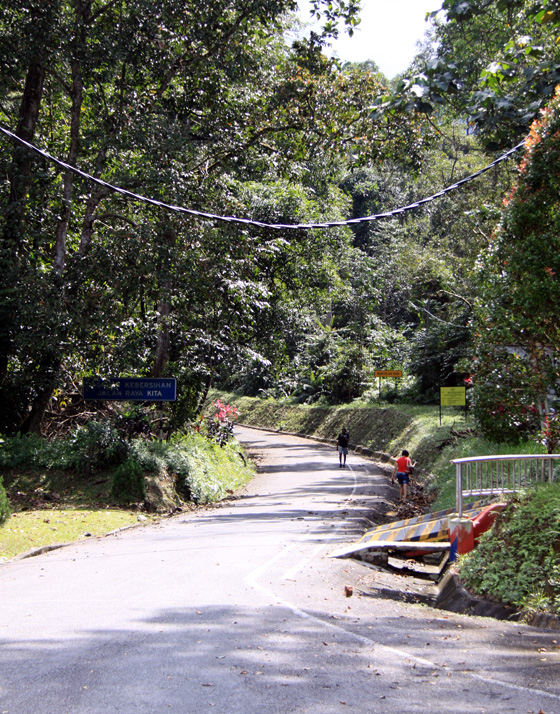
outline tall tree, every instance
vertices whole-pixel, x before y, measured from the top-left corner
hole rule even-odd
[[[560,260],[560,89],[543,114],[542,119],[534,123],[526,143],[524,158],[519,167],[519,178],[506,201],[501,222],[488,249],[481,258],[479,268],[481,291],[478,303],[476,326],[478,338],[474,366],[478,413],[480,421],[488,431],[511,439],[522,435],[535,424],[534,415],[539,412],[543,415],[549,411],[551,397],[555,399],[560,376],[560,320],[558,315]]]
[[[23,111],[29,119],[20,136],[33,139],[94,175],[155,198],[227,215],[253,210],[243,202],[239,186],[249,179],[269,186],[284,177],[306,184],[306,163],[323,151],[361,160],[405,143],[413,155],[421,138],[420,126],[399,119],[371,122],[369,106],[382,87],[375,73],[342,73],[321,52],[326,35],[335,33],[335,15],[350,23],[358,7],[352,2],[328,9],[324,35],[284,45],[285,13],[296,8],[292,0],[225,1],[177,3],[172,0],[103,3],[90,0],[54,3],[19,0],[2,8],[0,42],[16,58],[0,81],[8,91],[1,111],[10,127]],[[190,333],[200,365],[212,365],[223,348],[214,341],[220,324],[232,343],[245,334],[243,319],[254,320],[252,304],[262,285],[238,291],[236,280],[226,281],[222,260],[241,281],[254,281],[260,257],[272,249],[273,238],[256,230],[233,229],[196,220],[155,219],[153,210],[131,204],[106,186],[95,185],[34,158],[29,170],[15,160],[22,150],[3,145],[1,160],[12,178],[0,197],[3,270],[0,288],[2,398],[9,407],[3,428],[36,429],[67,359],[81,370],[98,368],[101,357],[110,353],[107,364],[119,364],[144,373],[162,374],[178,363],[182,333]],[[308,242],[308,233],[282,237],[287,254]],[[38,26],[20,21],[44,13],[46,28],[38,35]],[[32,69],[38,62],[44,72],[28,91]],[[125,346],[133,343],[140,349],[135,356]]]

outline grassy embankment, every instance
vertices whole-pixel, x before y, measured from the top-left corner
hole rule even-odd
[[[34,437],[29,438],[5,439],[0,446],[0,474],[9,497],[11,515],[0,529],[0,560],[9,559],[26,552],[55,544],[106,534],[117,529],[136,524],[140,518],[155,519],[179,506],[184,509],[221,500],[238,489],[254,476],[254,468],[246,459],[241,448],[235,442],[222,447],[198,434],[169,442],[139,442],[129,444],[129,458],[140,464],[144,473],[148,508],[143,504],[122,505],[116,500],[111,491],[116,466],[84,470],[69,463],[83,461],[83,453],[77,454],[70,439],[53,444]]]

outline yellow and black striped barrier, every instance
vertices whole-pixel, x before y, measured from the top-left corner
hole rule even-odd
[[[454,509],[446,509],[440,511],[387,524],[368,530],[357,543],[359,544],[374,543],[378,541],[407,542],[433,542],[448,541],[448,518],[450,514],[454,513]],[[478,501],[464,507],[464,517],[472,519],[484,509],[484,501]]]

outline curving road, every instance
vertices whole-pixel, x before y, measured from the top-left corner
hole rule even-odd
[[[371,463],[351,455],[348,470],[339,470],[335,449],[307,440],[237,427],[237,437],[261,454],[258,477],[229,502],[108,537],[86,541],[0,567],[0,714],[161,714],[165,712],[239,714],[415,713],[526,712],[560,714],[560,633],[478,618],[469,618],[373,597],[376,572],[355,561],[328,559],[328,552],[363,533],[367,516],[390,492],[386,477]],[[354,596],[345,598],[346,585],[353,586]]]

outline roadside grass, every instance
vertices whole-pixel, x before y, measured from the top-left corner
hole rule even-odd
[[[289,401],[266,400],[215,391],[210,394],[209,402],[219,398],[224,402],[228,402],[239,408],[239,421],[253,426],[302,434],[328,440],[334,440],[344,424],[349,430],[352,444],[366,446],[374,451],[396,456],[403,448],[407,448],[423,473],[428,474],[441,456],[443,450],[459,438],[452,432],[468,435],[473,425],[463,410],[451,407],[444,409],[440,418],[439,408],[435,405],[373,404],[360,403],[332,407],[320,406],[295,405]]]
[[[0,559],[9,559],[34,549],[55,544],[72,542],[89,537],[102,536],[112,531],[138,522],[138,512],[112,509],[92,510],[85,507],[80,509],[68,508],[55,508],[14,512],[6,524],[0,528]]]
[[[112,531],[138,522],[138,509],[123,509],[111,504],[110,491],[112,474],[108,471],[86,478],[74,471],[68,470],[26,469],[19,468],[4,472],[4,481],[10,502],[11,516],[0,529],[0,558],[9,559],[31,550],[59,543],[66,543],[92,536],[100,536]],[[146,518],[154,518],[149,513]]]
[[[61,501],[67,506],[79,508],[87,505],[91,507],[97,505],[104,507],[110,497],[111,481],[112,475],[111,471],[99,472],[90,477],[85,477],[74,470],[48,469],[44,468],[38,469],[21,466],[3,472],[4,486],[9,494],[12,511],[24,511],[33,508],[48,507],[49,504],[57,506],[53,501]]]

